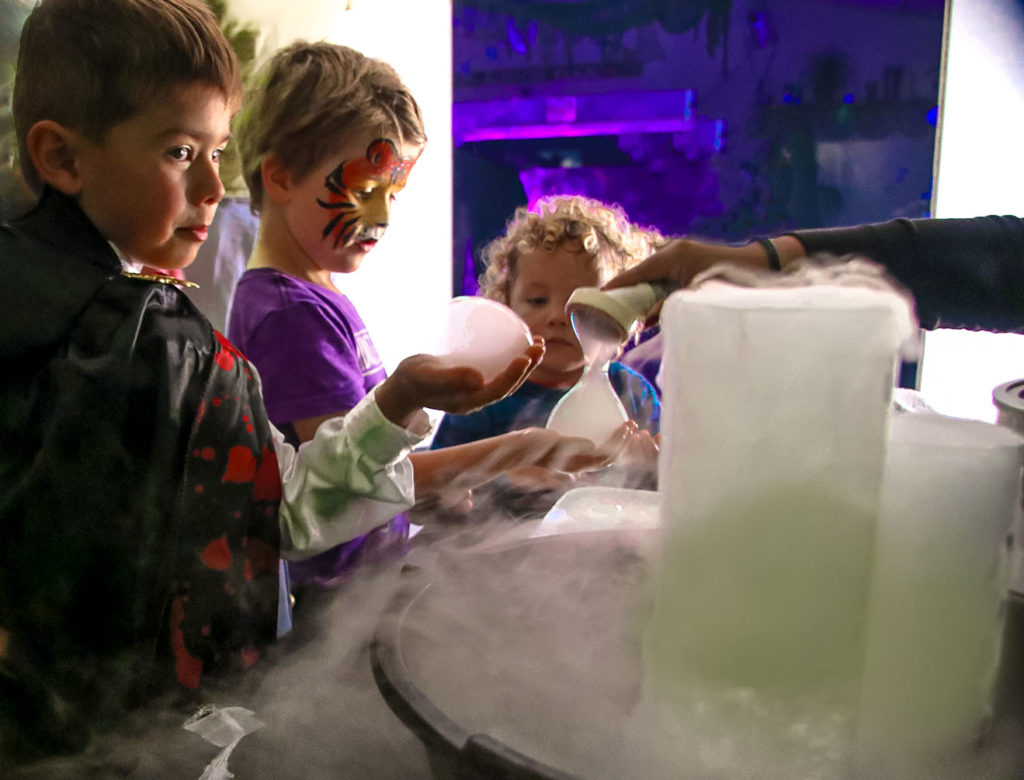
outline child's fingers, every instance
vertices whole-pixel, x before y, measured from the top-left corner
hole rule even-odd
[[[510,363],[503,372],[496,377],[489,385],[494,385],[488,390],[496,396],[486,403],[499,400],[516,391],[523,383],[544,358],[545,350],[543,337],[535,336],[533,342],[524,352]],[[527,361],[525,365],[520,362],[524,359]]]
[[[531,345],[515,358],[496,376],[485,383],[480,372],[468,366],[455,367],[449,366],[432,355],[415,355],[403,361],[395,371],[421,406],[448,412],[462,414],[474,411],[503,398],[516,390],[543,359],[544,353],[543,339],[538,337]]]
[[[533,342],[524,354],[531,359],[530,372],[540,364],[544,357],[546,348],[543,337],[539,336],[533,336]]]
[[[620,453],[633,440],[638,436],[638,426],[636,422],[632,420],[628,420],[619,426],[599,448],[601,451]]]
[[[652,437],[649,432],[643,430],[641,438],[641,444],[645,454],[657,456],[660,451],[660,435],[657,437]]]
[[[529,491],[537,490],[566,489],[572,487],[576,481],[574,475],[558,471],[541,466],[526,466],[510,470],[506,476],[510,485],[520,490]]]
[[[473,491],[470,489],[458,489],[444,491],[440,496],[438,502],[441,508],[447,511],[459,514],[467,514],[473,509]]]
[[[562,441],[551,460],[552,467],[569,472],[583,472],[600,470],[610,465],[620,457],[637,434],[637,424],[631,420],[625,422],[617,428],[609,438],[598,446],[588,439],[577,437],[560,437]]]
[[[498,400],[510,394],[523,383],[535,366],[531,356],[524,354],[512,360],[504,370],[482,388],[480,392],[494,397],[490,400]]]
[[[471,389],[457,396],[453,396],[453,405],[460,408],[446,408],[445,411],[454,411],[460,413],[468,413],[506,397],[520,387],[543,357],[543,342],[532,344],[523,354],[513,359],[496,377],[477,388]]]
[[[554,481],[556,487],[565,480],[552,472],[560,472],[564,475],[603,469],[619,457],[632,437],[636,436],[637,428],[635,422],[626,422],[599,448],[588,438],[567,436],[542,428],[530,428],[508,433],[494,439],[496,445],[475,463],[474,467],[463,472],[459,479],[470,479],[477,473],[495,475],[521,471],[526,477],[552,471],[547,478]]]
[[[444,394],[459,391],[472,391],[483,387],[485,383],[482,376],[478,370],[469,366],[451,366],[436,356],[425,354],[417,354],[405,358],[396,368],[392,375],[395,380],[401,382],[406,392],[419,394],[429,399],[435,394]]]
[[[659,445],[656,439],[652,437],[648,431],[642,430],[629,440],[627,447],[627,454],[631,457],[641,459],[645,459],[656,458],[659,451]]]
[[[573,473],[600,470],[610,465],[622,454],[631,438],[636,434],[637,427],[635,421],[626,421],[601,446],[596,446],[588,439],[576,437],[562,437],[563,441],[550,458],[551,467],[564,471]]]
[[[608,439],[597,448],[597,455],[605,460],[603,465],[609,465],[617,459],[637,436],[638,427],[635,421],[629,420],[618,427]]]

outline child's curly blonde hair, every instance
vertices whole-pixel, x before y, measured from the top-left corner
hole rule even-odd
[[[621,207],[582,196],[556,195],[540,198],[532,210],[520,206],[507,222],[505,233],[488,244],[482,253],[486,268],[480,279],[480,295],[507,304],[518,258],[539,248],[552,251],[568,242],[578,241],[593,259],[601,284],[620,272],[640,262],[666,241],[659,231],[650,227],[641,227],[631,222]]]

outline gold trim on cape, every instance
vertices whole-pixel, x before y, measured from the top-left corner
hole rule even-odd
[[[147,281],[151,281],[166,284],[170,284],[182,287],[193,288],[199,288],[199,284],[191,281],[176,278],[171,276],[155,274],[130,272],[126,270],[122,270],[121,275],[125,277]]]

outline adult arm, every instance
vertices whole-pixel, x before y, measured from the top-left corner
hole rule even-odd
[[[853,227],[794,231],[771,240],[783,268],[799,258],[822,253],[838,256],[853,254],[868,258],[886,267],[890,273],[914,295],[921,324],[925,328],[948,327],[1024,333],[1024,220],[1013,216],[989,216],[976,218],[899,220]],[[606,287],[615,288],[650,280],[667,280],[682,287],[688,285],[695,276],[718,262],[729,262],[767,270],[770,262],[765,248],[757,241],[741,246],[720,245],[684,238],[672,241],[638,265],[611,280]]]
[[[1024,333],[1024,220],[1011,216],[987,216],[972,218],[942,219],[902,219],[859,227],[796,231],[792,234],[810,255],[820,253],[861,255],[881,264],[914,295],[921,326],[930,329],[941,327]]]

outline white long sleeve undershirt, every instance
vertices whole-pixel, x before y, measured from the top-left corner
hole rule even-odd
[[[282,483],[282,499],[280,507],[281,556],[292,561],[307,558],[360,535],[386,522],[414,504],[413,467],[408,458],[408,453],[430,433],[431,423],[423,411],[409,430],[386,420],[375,401],[372,391],[343,417],[329,419],[320,425],[313,439],[296,448],[286,442],[282,434],[274,427],[273,433]]]

